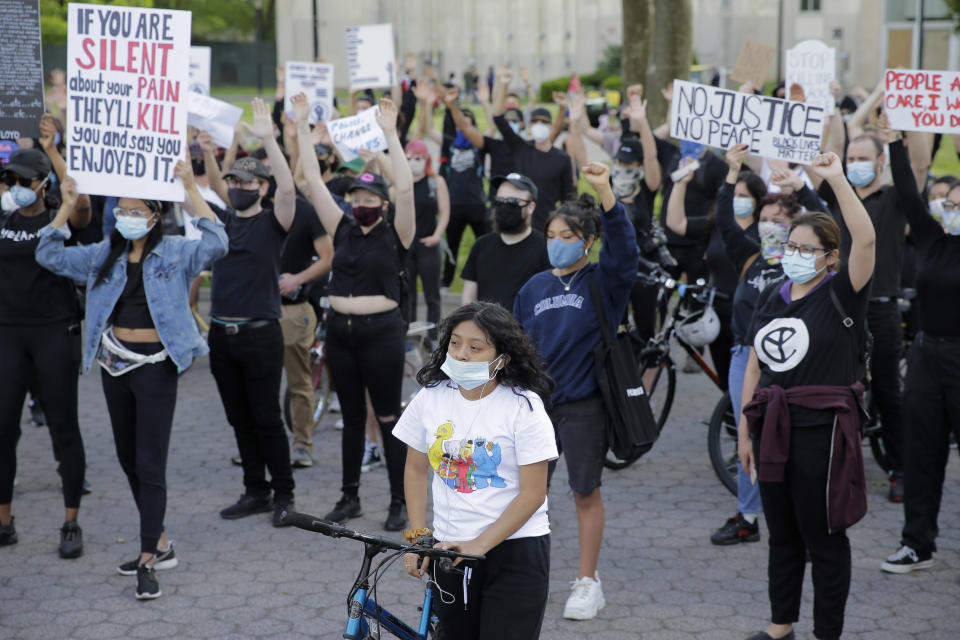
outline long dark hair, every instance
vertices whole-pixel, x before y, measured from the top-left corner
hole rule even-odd
[[[434,387],[449,379],[440,368],[447,354],[453,329],[464,321],[473,321],[493,344],[498,355],[507,355],[507,363],[498,373],[500,384],[513,387],[516,394],[518,389],[533,391],[541,398],[545,406],[549,407],[555,384],[541,363],[540,355],[520,326],[509,312],[500,305],[486,302],[474,302],[457,308],[441,322],[439,341],[426,366],[419,371],[417,379],[422,386]]]
[[[129,251],[130,242],[121,235],[117,229],[113,229],[109,238],[109,251],[106,258],[100,267],[93,286],[97,287],[105,280],[115,262],[123,255]],[[152,212],[157,214],[158,218],[149,232],[143,250],[141,260],[145,258],[148,253],[160,243],[163,237],[162,220],[162,214],[165,203],[160,203],[156,201],[145,201]]]
[[[549,215],[544,226],[545,230],[555,218],[561,218],[573,232],[584,239],[593,236],[595,240],[599,239],[602,233],[602,218],[600,209],[595,198],[591,194],[583,193],[576,198],[564,202]]]

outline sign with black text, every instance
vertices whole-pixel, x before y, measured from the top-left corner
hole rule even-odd
[[[39,8],[39,0],[4,0],[0,5],[0,45],[3,53],[4,64],[0,65],[0,139],[35,138],[40,136],[39,123],[44,111],[44,89]]]
[[[739,143],[747,144],[751,154],[803,164],[810,164],[814,155],[819,154],[825,118],[823,107],[758,95],[737,92],[675,79],[670,114],[670,137],[728,150]]]
[[[341,118],[328,122],[327,127],[331,139],[344,162],[348,162],[359,156],[360,149],[366,149],[370,151],[385,151],[387,147],[386,137],[377,120],[379,112],[379,107],[372,107],[354,116]]]
[[[835,49],[818,40],[805,40],[786,51],[785,62],[786,69],[785,80],[787,89],[786,96],[792,98],[799,91],[803,102],[823,107],[827,115],[833,115],[836,100],[831,91],[830,86],[835,77]]]
[[[333,111],[334,81],[334,64],[287,61],[285,68],[285,112],[293,119],[293,109],[291,101],[291,97],[301,92],[305,93],[310,108],[309,115],[309,124],[313,125],[320,121],[330,121]]]
[[[68,8],[66,172],[75,178],[79,193],[165,200],[180,202],[184,199],[183,184],[174,175],[175,162],[187,156],[184,141],[187,125],[187,94],[189,90],[191,15],[190,11],[145,9],[112,5],[91,5],[70,3]]]
[[[397,84],[394,48],[393,27],[389,24],[366,25],[346,28],[346,42],[349,67],[350,87],[354,90],[369,88],[391,87]]]

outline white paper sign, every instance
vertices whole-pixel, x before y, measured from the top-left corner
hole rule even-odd
[[[211,47],[192,46],[190,49],[190,58],[189,91],[206,95],[210,95],[211,79]]]
[[[950,71],[939,71],[890,69],[885,72],[884,79],[885,83],[884,108],[893,130],[953,133],[960,133],[960,72]]]
[[[233,144],[234,130],[243,113],[242,109],[229,103],[205,96],[198,93],[190,92],[188,96],[188,124],[200,130],[207,131],[218,146],[228,148]]]
[[[377,24],[346,28],[346,41],[351,89],[393,87],[396,83],[396,69],[393,32],[392,24]]]
[[[67,99],[66,159],[67,173],[76,179],[78,193],[175,201],[184,201],[183,183],[173,174],[177,161],[186,158],[184,138],[186,133],[191,13],[187,11],[145,9],[112,5],[92,5],[69,3],[68,8]]]
[[[835,78],[835,49],[818,40],[804,40],[786,52],[786,97],[793,99],[796,90],[795,85],[801,89],[804,97],[803,102],[823,107],[827,116],[834,113],[835,99],[830,90],[830,84]]]
[[[327,121],[331,119],[333,110],[334,82],[334,65],[319,63],[287,61],[285,69],[285,95],[284,108],[288,116],[294,118],[291,97],[301,92],[305,93],[310,106],[309,123],[313,125],[320,121]]]
[[[675,79],[670,118],[670,135],[675,138],[724,149],[743,143],[748,144],[751,154],[809,165],[814,155],[819,154],[825,116],[822,107],[753,94],[742,93]]]
[[[359,149],[367,149],[373,151],[387,150],[387,142],[384,133],[376,119],[379,112],[379,107],[372,107],[354,116],[336,119],[327,123],[328,132],[339,154],[345,163],[357,158]]]

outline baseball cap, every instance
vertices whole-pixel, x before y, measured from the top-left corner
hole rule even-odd
[[[495,193],[501,184],[508,182],[514,186],[530,193],[533,200],[537,200],[538,191],[536,186],[530,178],[516,172],[512,172],[504,176],[497,176],[491,179],[490,184],[491,189]]]
[[[359,156],[348,162],[342,163],[338,166],[337,170],[338,174],[347,170],[357,173],[362,172],[367,163]]]
[[[47,176],[52,170],[52,166],[50,161],[46,154],[39,150],[30,148],[31,149],[19,149],[10,154],[8,162],[3,168],[1,173],[13,172],[22,177],[26,178],[41,179]]]
[[[351,186],[347,190],[347,194],[356,190],[361,189],[367,190],[380,196],[385,200],[389,200],[389,189],[385,180],[382,176],[372,173],[366,172],[355,178]]]
[[[545,119],[549,122],[552,122],[552,116],[549,110],[542,107],[538,107],[533,110],[530,115],[530,120],[533,121],[538,118]]]
[[[223,174],[223,178],[234,177],[243,182],[250,182],[257,178],[261,178],[265,180],[269,179],[270,173],[262,163],[257,159],[251,156],[237,159],[231,166],[229,171]]]
[[[615,160],[628,164],[636,162],[642,162],[643,156],[642,146],[639,140],[633,139],[622,139],[620,146],[615,156]]]

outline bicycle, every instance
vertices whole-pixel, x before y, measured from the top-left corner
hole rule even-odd
[[[431,570],[433,565],[442,566],[443,570],[463,574],[463,569],[452,565],[453,560],[460,558],[471,563],[485,560],[484,556],[473,555],[432,547],[436,540],[427,538],[413,544],[404,544],[349,529],[313,516],[296,512],[284,512],[281,518],[298,528],[336,538],[350,538],[364,543],[364,555],[360,570],[349,593],[347,611],[348,615],[343,638],[351,640],[379,640],[383,629],[401,640],[441,640],[444,636],[437,617],[431,611],[434,592],[432,580],[427,579],[423,602],[419,609],[420,618],[415,629],[398,618],[376,602],[376,585],[386,569],[405,553],[413,553],[421,557],[431,557]],[[378,554],[393,551],[370,572],[373,560]]]

